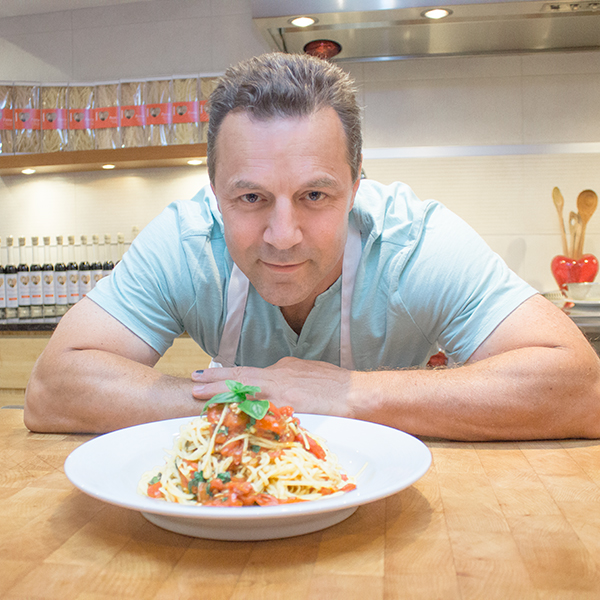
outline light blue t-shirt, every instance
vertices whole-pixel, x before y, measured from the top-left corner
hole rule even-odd
[[[353,357],[357,370],[422,366],[440,346],[454,363],[464,363],[505,317],[536,292],[510,269],[462,219],[434,200],[420,201],[408,186],[398,183],[388,186],[364,179],[360,185],[350,217],[361,233],[363,250],[356,277],[350,320]],[[221,215],[209,186],[204,187],[192,200],[173,202],[141,232],[109,278],[102,279],[88,296],[162,355],[184,330],[210,355],[216,357],[226,316],[226,297],[232,262],[225,244]],[[290,328],[277,307],[263,301],[251,284],[236,359],[237,365],[267,367],[286,355],[340,365],[340,300],[341,277],[315,301],[299,336]]]

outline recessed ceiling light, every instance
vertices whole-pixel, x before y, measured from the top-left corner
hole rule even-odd
[[[421,15],[428,18],[433,19],[441,19],[446,17],[453,13],[451,10],[443,8],[434,8],[436,9],[431,9],[424,11]]]
[[[115,168],[115,165],[111,164],[106,164],[101,167],[106,170],[110,170]]]
[[[318,22],[317,18],[302,16],[298,17],[289,20],[289,22],[293,25],[297,27],[307,27],[314,24]]]
[[[192,160],[188,160],[187,163],[188,164],[193,166],[202,164],[202,160],[198,159],[190,159]]]
[[[36,170],[32,168],[27,168],[22,170],[22,173],[28,175],[32,174],[36,172]]]

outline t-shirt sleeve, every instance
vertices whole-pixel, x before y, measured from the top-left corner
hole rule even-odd
[[[195,301],[193,293],[185,293],[192,290],[189,269],[179,239],[177,211],[175,205],[170,205],[146,227],[139,234],[109,277],[102,279],[87,296],[162,355],[172,344],[174,339],[183,333],[185,316]]]
[[[467,223],[439,203],[431,203],[426,210],[423,235],[403,271],[398,293],[418,327],[432,344],[437,342],[455,363],[464,363],[504,319],[526,300],[538,292],[518,277]]]

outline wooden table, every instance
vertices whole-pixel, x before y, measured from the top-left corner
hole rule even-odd
[[[347,521],[318,533],[268,542],[219,542],[186,537],[159,529],[135,512],[105,504],[76,490],[64,476],[63,463],[68,454],[90,436],[32,434],[25,429],[20,409],[4,409],[0,413],[0,596],[3,600],[49,598],[89,600],[124,598],[199,599],[387,599],[578,599],[600,599],[600,441],[501,443],[454,443],[427,439],[435,461],[427,474],[413,486],[389,498],[362,507]]]

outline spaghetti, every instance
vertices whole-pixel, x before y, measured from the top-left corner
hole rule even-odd
[[[143,495],[181,504],[213,506],[265,506],[320,499],[326,496],[338,495],[356,488],[354,480],[343,473],[334,455],[330,453],[322,440],[302,428],[291,407],[278,408],[268,402],[268,410],[262,419],[254,419],[239,408],[243,403],[211,404],[206,414],[183,426],[164,465],[144,474],[137,489]]]

